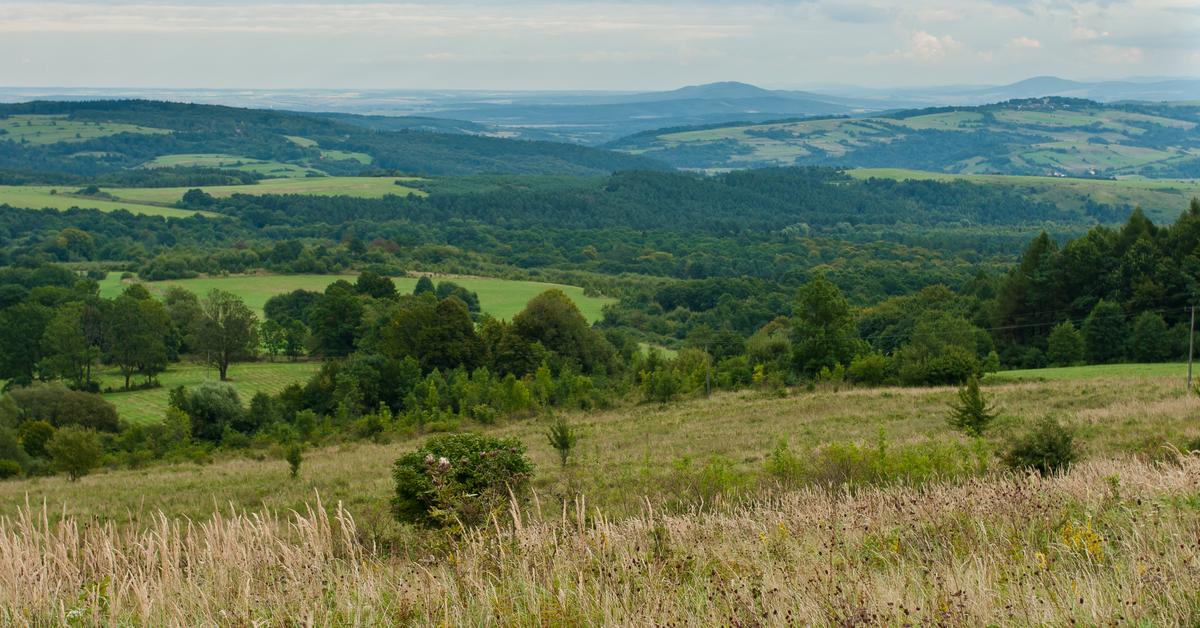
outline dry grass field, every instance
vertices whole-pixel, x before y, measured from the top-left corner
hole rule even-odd
[[[457,538],[404,528],[389,518],[390,463],[422,437],[394,435],[391,442],[350,444],[307,452],[297,480],[271,452],[214,461],[101,472],[72,483],[58,477],[0,482],[0,622],[48,624],[329,624],[504,625],[681,624],[1194,625],[1200,620],[1200,458],[1177,450],[1200,436],[1200,399],[1185,395],[1177,378],[1134,370],[1100,376],[986,385],[1002,414],[984,442],[972,442],[946,428],[945,413],[953,388],[723,393],[670,406],[636,405],[567,417],[582,430],[579,453],[564,470],[546,441],[542,417],[502,424],[488,431],[522,439],[536,465],[535,499],[498,516],[492,526]],[[888,483],[847,485],[789,483],[768,472],[768,460],[781,441],[806,461],[839,442],[899,452],[933,445],[963,456],[970,473],[899,477]],[[1006,472],[993,452],[1047,413],[1074,427],[1084,456],[1065,476],[1044,478]]]

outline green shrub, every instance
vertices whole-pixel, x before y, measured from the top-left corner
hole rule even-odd
[[[551,423],[546,435],[550,445],[558,452],[562,466],[566,467],[570,453],[576,445],[578,438],[578,434],[564,418],[560,417]]]
[[[858,356],[852,362],[846,373],[847,378],[853,382],[873,386],[883,385],[889,378],[890,365],[888,358],[880,353],[871,353]]]
[[[8,393],[19,408],[25,420],[43,420],[56,427],[74,425],[106,432],[118,432],[119,422],[115,406],[95,394],[71,390],[57,383],[14,389]]]
[[[294,443],[288,447],[285,458],[289,466],[290,477],[294,479],[298,476],[299,471],[302,461],[302,446],[298,443]]]
[[[55,429],[50,423],[40,420],[23,423],[19,430],[20,440],[23,448],[30,456],[46,458],[46,443],[54,436]]]
[[[1033,469],[1044,475],[1054,474],[1065,470],[1079,458],[1075,447],[1073,431],[1047,416],[1031,431],[1013,442],[1005,456],[1005,463],[1011,468],[1020,470]]]
[[[190,417],[192,434],[197,438],[212,442],[218,442],[241,422],[245,411],[237,391],[231,384],[225,382],[207,381],[189,391],[180,387],[171,392],[170,405],[181,409]]]
[[[991,453],[984,441],[974,441],[967,445],[954,442],[926,442],[894,447],[881,437],[875,446],[866,446],[855,443],[830,443],[803,456],[791,452],[785,444],[781,444],[767,456],[766,470],[772,477],[789,484],[814,484],[823,486],[852,485],[885,485],[900,482],[923,483],[935,480],[956,479],[981,474],[987,470]]]
[[[795,484],[804,483],[808,469],[804,459],[792,452],[785,441],[780,441],[775,448],[768,454],[765,464],[765,469],[768,474],[784,483]]]
[[[980,392],[978,376],[972,375],[968,380],[965,386],[958,391],[958,401],[951,404],[951,411],[948,417],[948,422],[950,426],[965,433],[969,436],[976,437],[982,436],[990,423],[997,417],[991,402]]]
[[[486,523],[493,514],[503,511],[509,503],[510,495],[520,499],[526,494],[534,465],[525,455],[525,446],[517,438],[501,439],[470,433],[441,435],[430,438],[423,446],[399,458],[395,463],[393,472],[396,492],[392,504],[393,515],[400,521],[431,527],[474,526]]]
[[[21,465],[17,461],[4,459],[6,460],[0,460],[0,480],[8,479],[19,476],[22,471]]]
[[[65,472],[71,481],[75,481],[88,473],[99,464],[102,452],[100,441],[95,431],[74,426],[67,426],[58,430],[46,445],[46,451],[50,456],[53,467],[60,472]]]
[[[675,370],[669,367],[659,367],[652,371],[642,371],[641,376],[641,389],[645,399],[665,405],[679,396],[683,388],[683,379]]]

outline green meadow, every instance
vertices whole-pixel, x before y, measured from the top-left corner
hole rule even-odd
[[[167,130],[120,123],[80,121],[72,120],[60,115],[15,115],[0,119],[0,141],[26,142],[30,144],[46,145],[62,142],[78,142],[125,133],[150,134],[166,134],[172,132]]]
[[[123,209],[132,213],[161,216],[171,218],[188,217],[199,213],[214,218],[220,214],[171,207],[180,200],[189,187],[159,188],[102,188],[103,192],[111,195],[115,199],[103,199],[74,195],[78,186],[0,186],[0,203],[19,208],[66,210],[72,208],[90,208],[108,212]],[[381,198],[387,195],[426,195],[424,191],[404,184],[421,180],[417,178],[374,177],[322,177],[266,179],[252,185],[206,186],[201,189],[220,199],[237,194],[261,195],[272,194],[290,194],[332,196],[350,196],[362,198]]]
[[[215,197],[221,198],[239,194],[261,195],[272,194],[290,194],[332,196],[350,196],[364,198],[381,198],[387,195],[401,195],[416,194],[422,196],[426,193],[403,183],[421,181],[417,178],[375,177],[313,177],[309,178],[288,178],[266,179],[250,185],[210,186],[200,188]],[[105,191],[119,198],[134,201],[168,204],[178,202],[190,188],[186,187],[171,188],[106,188]]]
[[[158,376],[161,387],[151,389],[104,393],[104,398],[115,406],[121,418],[132,423],[147,423],[161,420],[168,403],[169,391],[177,386],[194,387],[206,381],[218,381],[218,374],[215,368],[197,364],[179,363],[172,364],[168,370]],[[277,362],[237,363],[231,366],[229,372],[229,381],[238,391],[244,403],[248,403],[250,398],[258,392],[277,393],[291,383],[305,381],[320,368],[320,362],[313,361],[299,362],[285,362],[282,358]],[[100,371],[98,378],[102,389],[119,389],[123,384],[123,378],[115,368],[107,368]]]
[[[1163,379],[1176,378],[1182,391],[1186,386],[1187,363],[1152,363],[1150,364],[1114,364],[1015,370],[1003,371],[989,374],[986,378],[987,383],[1001,383],[1025,381],[1048,381],[1084,380],[1104,378],[1156,378]],[[1200,367],[1195,372],[1200,377]]]
[[[563,290],[576,304],[589,322],[601,318],[601,308],[612,299],[587,296],[581,287],[530,281],[522,281],[474,277],[436,276],[433,281],[452,281],[478,294],[482,310],[500,319],[510,319],[525,307],[529,300],[546,290],[554,288]],[[248,306],[260,312],[270,297],[298,289],[322,291],[331,283],[340,279],[355,282],[356,275],[324,275],[299,274],[295,275],[245,275],[160,281],[143,283],[152,293],[161,294],[170,286],[177,285],[201,295],[216,288],[237,294],[245,300]],[[101,296],[112,298],[120,294],[124,286],[118,273],[111,273],[101,284]],[[417,282],[417,277],[395,277],[394,281],[401,292],[412,292]]]
[[[262,160],[244,156],[225,154],[204,154],[177,154],[160,156],[142,166],[147,168],[168,167],[203,167],[239,170],[259,173],[271,177],[293,177],[324,176],[324,173],[317,169],[273,160]]]
[[[218,214],[167,207],[134,201],[99,199],[69,194],[76,188],[69,186],[0,186],[0,206],[5,204],[18,208],[67,210],[73,208],[82,208],[95,209],[106,212],[125,210],[135,214],[141,214],[174,218],[181,218],[201,214],[214,217]]]

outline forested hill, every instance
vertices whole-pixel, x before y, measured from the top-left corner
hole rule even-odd
[[[668,129],[637,134],[610,144],[610,148],[660,159],[680,168],[719,169],[788,165],[831,165],[869,167],[900,167],[956,173],[976,173],[1100,177],[1138,175],[1163,178],[1200,176],[1200,105],[1180,103],[1137,103],[1103,104],[1087,100],[1064,98],[1037,98],[976,107],[947,107],[915,110],[864,118],[845,117]]]
[[[562,143],[522,141],[477,135],[440,133],[423,130],[379,130],[365,124],[300,113],[149,101],[38,102],[0,105],[0,171],[28,173],[91,176],[127,169],[150,167],[197,166],[247,168],[250,163],[264,176],[310,176],[358,174],[370,169],[429,175],[455,175],[485,173],[589,175],[636,169],[665,169],[666,165],[647,158]]]

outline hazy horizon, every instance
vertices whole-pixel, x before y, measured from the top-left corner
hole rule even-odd
[[[1033,0],[989,0],[896,2],[823,0],[742,2],[732,0],[631,2],[571,0],[456,0],[434,4],[339,0],[286,4],[275,1],[169,0],[79,0],[62,2],[0,2],[0,86],[28,88],[438,90],[509,91],[655,91],[733,79],[773,89],[813,89],[834,84],[884,89],[953,85],[1000,85],[1046,74],[1083,82],[1143,76],[1190,76],[1200,67],[1200,7],[1184,0],[1057,2]]]

